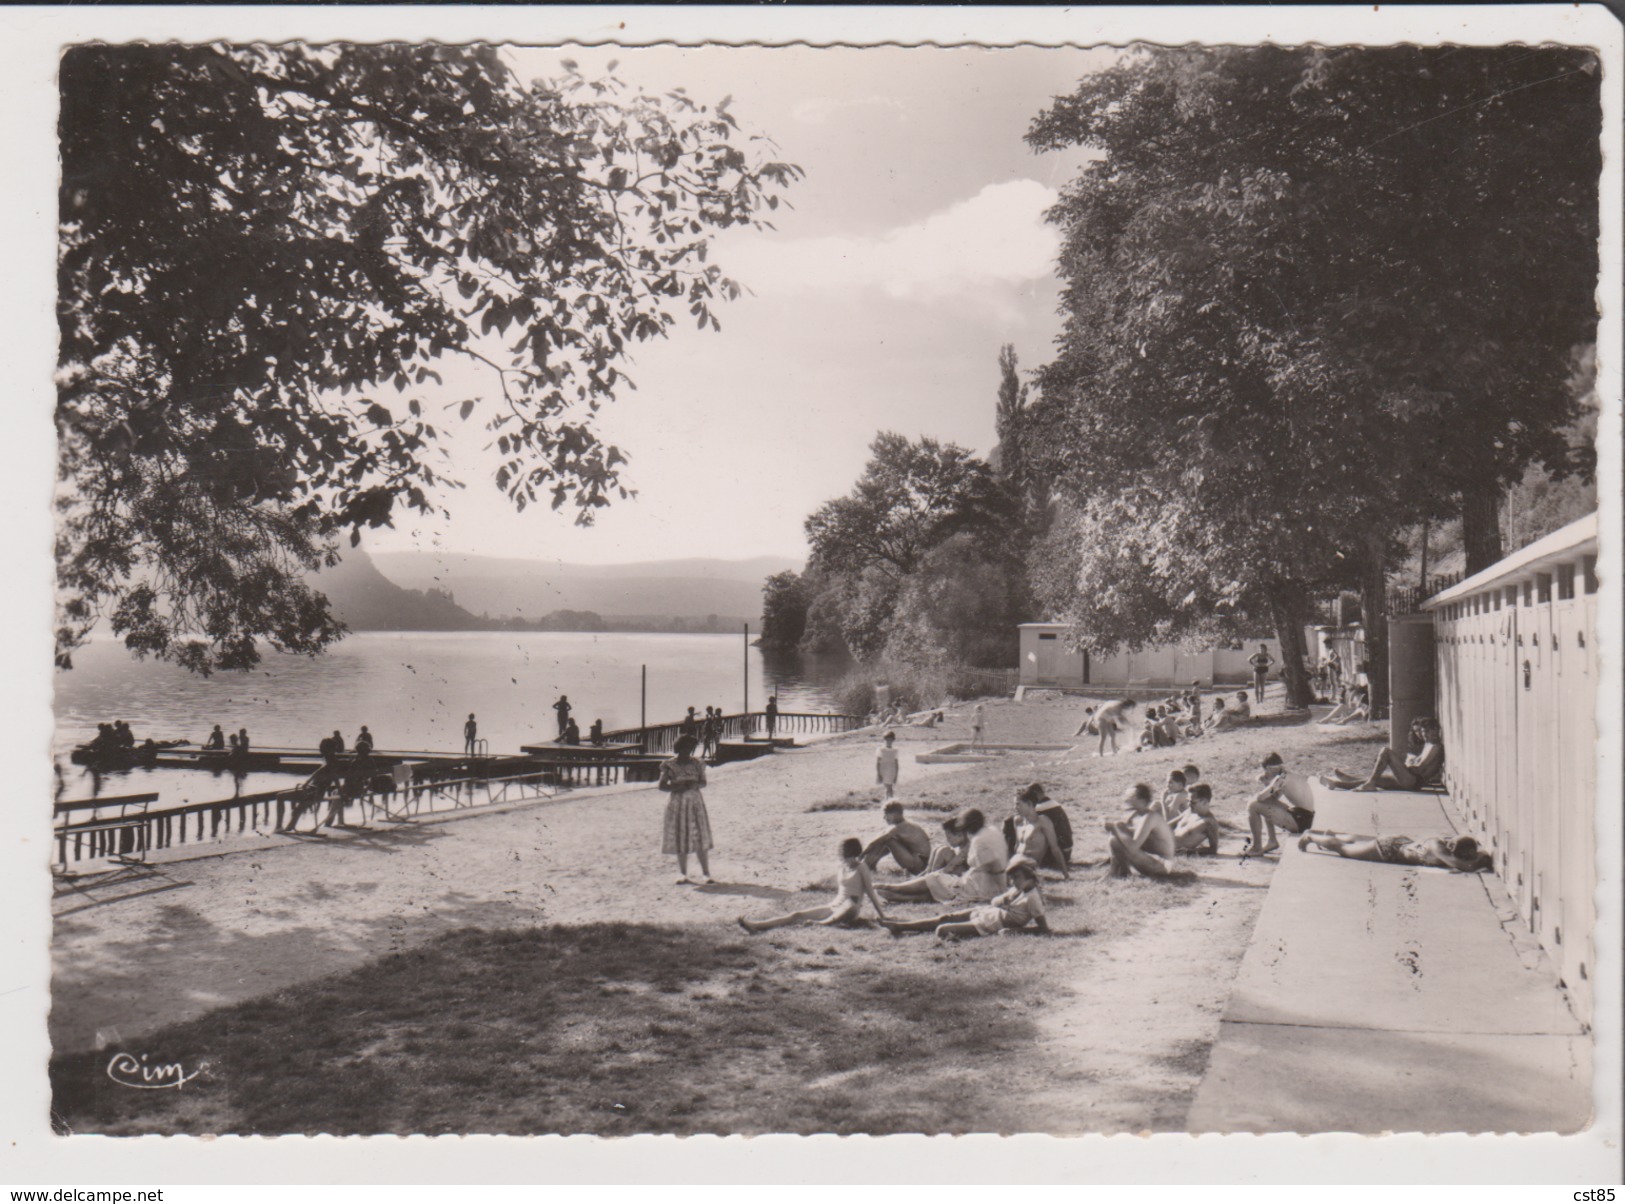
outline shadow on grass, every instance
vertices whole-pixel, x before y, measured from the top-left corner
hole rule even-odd
[[[53,1119],[59,1132],[145,1133],[560,1133],[961,1132],[1029,1121],[1005,1116],[998,1067],[1032,1042],[1035,1026],[1010,1000],[1042,990],[1037,963],[996,947],[955,965],[912,966],[872,956],[881,934],[848,933],[827,949],[815,973],[806,959],[834,935],[791,933],[782,947],[715,931],[646,924],[595,924],[503,930],[463,929],[356,969],[164,1028],[125,1053],[200,1076],[171,1090],[132,1090],[108,1077],[111,1050],[58,1056],[51,1065]],[[837,1075],[827,1090],[806,1087]]]
[[[807,813],[839,811],[872,811],[878,815],[886,802],[880,793],[850,791],[846,795],[820,800],[805,807]],[[908,813],[946,813],[959,810],[964,804],[956,802],[947,802],[916,798],[898,799]]]

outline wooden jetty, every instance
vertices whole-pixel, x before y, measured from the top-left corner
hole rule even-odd
[[[442,812],[550,798],[565,789],[653,781],[681,731],[680,723],[607,732],[602,745],[527,744],[518,755],[474,755],[424,750],[374,750],[367,783],[340,805],[391,823]],[[343,769],[354,765],[354,751],[339,756],[340,771],[327,791],[312,791],[303,780],[281,789],[161,809],[158,794],[105,797],[54,803],[57,864],[66,873],[77,863],[129,857],[181,845],[217,841],[251,832],[272,833],[308,816],[317,824],[337,792],[351,789]],[[717,762],[754,758],[794,744],[793,734],[843,732],[863,725],[858,716],[780,712],[771,741],[766,735],[765,712],[725,715]],[[160,753],[150,767],[296,774],[305,780],[326,762],[315,750],[269,747],[233,757],[230,752],[172,749]]]

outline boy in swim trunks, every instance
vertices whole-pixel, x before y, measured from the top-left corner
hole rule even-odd
[[[1310,782],[1306,775],[1288,772],[1279,754],[1273,752],[1264,758],[1260,780],[1265,786],[1248,804],[1248,817],[1251,839],[1248,850],[1251,855],[1262,855],[1277,851],[1279,847],[1276,830],[1279,826],[1294,834],[1309,832],[1313,823],[1315,802]],[[1263,840],[1263,831],[1267,827],[1269,835],[1267,845]]]
[[[931,837],[924,829],[906,819],[903,804],[894,801],[886,804],[882,814],[889,827],[882,835],[874,839],[863,852],[863,860],[870,869],[878,868],[880,862],[889,854],[903,871],[910,874],[918,874],[926,869],[932,853]]]
[[[1211,853],[1217,856],[1220,830],[1218,822],[1211,812],[1211,787],[1205,783],[1199,783],[1189,789],[1189,809],[1180,815],[1173,828],[1176,848],[1180,853],[1196,853],[1205,842]]]
[[[1493,867],[1493,857],[1480,850],[1475,839],[1470,836],[1438,837],[1417,840],[1401,835],[1380,837],[1330,832],[1307,831],[1298,840],[1299,849],[1306,851],[1312,846],[1345,858],[1411,866],[1444,868],[1459,872],[1474,872]]]
[[[941,940],[1004,934],[1021,930],[1030,924],[1041,934],[1049,934],[1037,865],[1031,858],[1018,854],[1010,859],[1005,868],[1011,887],[985,905],[966,910],[915,921],[880,921],[894,935],[916,932],[934,931]]]
[[[1106,823],[1111,859],[1108,877],[1128,878],[1134,870],[1147,877],[1164,877],[1174,869],[1175,844],[1172,832],[1161,812],[1154,807],[1151,789],[1146,783],[1138,783],[1125,792],[1124,800],[1133,812],[1126,820]]]

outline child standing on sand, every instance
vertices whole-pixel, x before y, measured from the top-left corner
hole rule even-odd
[[[753,934],[789,925],[811,923],[826,926],[849,923],[858,917],[865,895],[873,902],[877,917],[884,924],[886,919],[883,907],[874,889],[872,873],[863,860],[863,843],[855,838],[846,838],[839,846],[841,865],[836,874],[836,894],[829,904],[756,921],[738,917],[737,922],[747,933]]]
[[[891,800],[894,796],[899,774],[899,759],[895,744],[895,732],[887,731],[884,736],[882,747],[878,750],[876,764],[877,784],[884,786],[884,799]]]

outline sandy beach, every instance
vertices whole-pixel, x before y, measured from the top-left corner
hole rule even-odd
[[[826,992],[838,1008],[856,981],[884,983],[888,975],[934,978],[951,998],[956,982],[1010,986],[963,1014],[996,1034],[983,1052],[998,1071],[990,1082],[975,1059],[944,1058],[927,1073],[899,1079],[880,1064],[851,1066],[835,1077],[854,1100],[853,1131],[1151,1131],[1181,1128],[1275,863],[1241,856],[1244,801],[1259,757],[1275,748],[1310,769],[1367,762],[1372,732],[1328,733],[1306,724],[1265,725],[1162,750],[1095,759],[1091,740],[1063,754],[1021,752],[976,765],[918,765],[913,755],[969,734],[966,707],[936,731],[902,729],[902,799],[932,831],[945,808],[973,805],[1002,818],[1018,786],[1038,779],[1067,807],[1076,835],[1074,878],[1045,885],[1057,937],[978,941],[947,949],[927,936],[898,941],[871,924],[855,930],[787,929],[753,938],[740,935],[733,918],[810,905],[827,897],[838,839],[879,832],[879,789],[871,784],[878,733],[869,730],[712,772],[706,796],[717,843],[713,887],[676,886],[674,859],[658,853],[664,795],[647,786],[585,791],[510,811],[290,840],[163,864],[159,891],[90,905],[74,894],[57,899],[51,1037],[59,1055],[131,1048],[149,1034],[423,948],[458,932],[557,931],[602,924],[660,924],[746,957],[776,957],[798,985]],[[1174,881],[1100,881],[1104,819],[1118,815],[1121,790],[1138,779],[1154,784],[1188,760],[1201,764],[1229,828],[1220,858],[1190,858]],[[989,741],[1064,741],[1078,724],[1081,699],[987,703]],[[685,1131],[689,1124],[541,1114],[526,1120],[463,1125],[405,1118],[426,1131]],[[122,1131],[240,1131],[229,1112],[66,1120],[69,1127]],[[821,1122],[751,1113],[747,1097],[730,1118],[700,1121],[699,1131],[770,1131]],[[922,1114],[919,1099],[946,1094],[963,1104]],[[902,916],[933,914],[928,905],[897,907]]]

